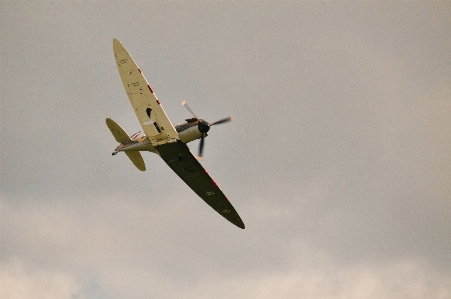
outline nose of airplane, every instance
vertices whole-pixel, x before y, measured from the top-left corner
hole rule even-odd
[[[208,132],[210,128],[210,124],[206,121],[202,119],[199,119],[199,121],[198,128],[201,133],[206,133]]]

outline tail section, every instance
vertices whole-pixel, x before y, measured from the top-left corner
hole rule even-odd
[[[116,141],[122,144],[126,144],[132,141],[132,140],[122,128],[115,122],[111,119],[110,118],[106,118],[106,123],[108,127],[113,135]],[[144,171],[146,170],[145,164],[141,155],[138,151],[125,151],[126,154],[133,163],[139,170]],[[116,151],[113,155],[117,153]]]

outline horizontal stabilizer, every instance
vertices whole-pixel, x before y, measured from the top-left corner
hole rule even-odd
[[[111,119],[110,118],[106,118],[106,123],[111,132],[115,138],[118,143],[124,144],[130,142],[130,138],[124,130],[115,122]]]
[[[141,155],[139,151],[125,151],[126,154],[133,163],[139,170],[144,171],[146,170],[145,164]]]

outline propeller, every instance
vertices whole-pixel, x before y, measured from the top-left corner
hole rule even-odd
[[[199,119],[193,111],[188,105],[185,100],[184,102],[183,100],[182,104],[193,116],[195,120],[199,121],[198,126],[199,131],[202,133],[201,140],[200,139],[198,158],[202,159],[203,155],[203,151],[205,143],[205,138],[211,126],[225,123],[229,122],[233,120],[232,116],[227,117],[216,121],[212,123],[209,123],[203,119]]]
[[[192,110],[188,105],[186,101],[185,100],[182,102],[182,106],[184,106],[194,117],[194,118],[198,119],[198,118]]]

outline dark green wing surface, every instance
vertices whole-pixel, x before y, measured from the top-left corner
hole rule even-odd
[[[209,205],[221,215],[229,221],[239,227],[243,229],[245,228],[244,224],[237,212],[212,178],[190,151],[186,144],[180,141],[169,143],[161,145],[155,147],[158,151],[163,159],[174,172],[200,197]]]

